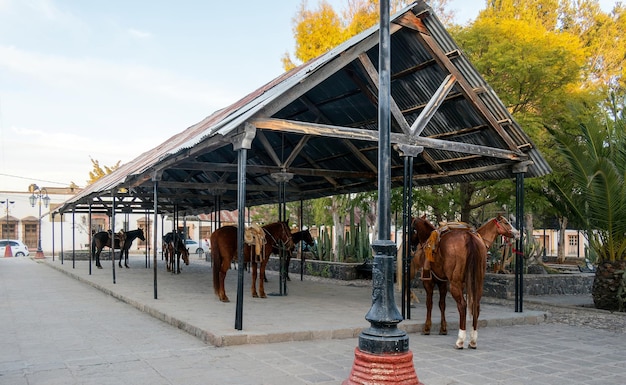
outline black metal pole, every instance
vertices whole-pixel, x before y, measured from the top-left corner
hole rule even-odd
[[[63,212],[61,212],[60,215],[60,254],[61,264],[65,263],[64,262],[64,243],[63,224]]]
[[[409,183],[409,157],[405,155],[404,160],[403,191],[402,218],[403,225],[402,228],[403,241],[402,256],[402,288],[401,292],[402,302],[401,300],[402,315],[404,319],[410,319],[410,306],[409,277],[407,274],[408,270],[407,263],[410,253],[410,244],[407,252],[407,245],[410,241],[409,227],[410,223],[410,219],[407,208],[408,207]]]
[[[153,237],[153,279],[154,295],[154,299],[158,299],[157,282],[157,249],[158,225],[157,227],[158,219],[158,181],[155,180],[153,190],[153,204],[154,216]],[[162,221],[161,231],[163,231],[163,223]]]
[[[54,263],[55,259],[55,228],[54,224],[55,222],[54,217],[55,219],[55,213],[53,212],[51,216],[52,216],[52,222],[51,226],[52,236],[52,260]]]
[[[112,201],[111,222],[110,226],[111,230],[111,245],[110,250],[112,265],[112,274],[113,284],[117,283],[116,282],[115,259],[115,206],[116,208],[115,201],[115,193],[113,190],[112,195]]]
[[[238,203],[238,217],[237,240],[238,270],[237,295],[236,310],[235,329],[242,330],[243,315],[244,271],[245,264],[243,252],[244,248],[245,215],[244,210],[245,206],[246,176],[247,148],[240,148],[238,151],[238,191],[237,195]],[[213,266],[214,269],[220,267]]]
[[[92,275],[93,252],[92,250],[93,242],[93,234],[94,232],[92,226],[92,204],[91,199],[88,206],[88,222],[89,242],[89,275]]]
[[[72,210],[72,267],[74,270],[75,266],[75,231],[76,227],[75,218],[75,205]]]
[[[300,268],[300,275],[301,281],[303,281],[304,269],[304,264],[305,260],[304,253],[304,242],[301,242],[301,244],[300,248],[301,252],[300,257],[301,255]],[[304,201],[300,200],[300,228],[301,232],[303,230],[304,216],[304,209],[303,202]],[[307,225],[310,227],[310,224]]]
[[[394,263],[397,248],[395,243],[390,240],[391,231],[390,226],[390,200],[391,170],[390,133],[391,125],[390,102],[391,98],[390,81],[390,43],[389,0],[380,0],[379,83],[379,101],[378,111],[379,133],[378,176],[378,239],[373,243],[374,259],[372,270],[372,306],[365,317],[372,325],[359,334],[359,349],[363,352],[374,354],[397,353],[406,353],[409,349],[409,341],[406,332],[397,328],[397,324],[403,320],[402,315],[395,304],[393,283]]]
[[[516,243],[515,260],[515,312],[523,312],[523,288],[524,242],[524,194],[524,173],[519,171],[516,175],[516,212],[517,226],[520,233],[520,236]]]

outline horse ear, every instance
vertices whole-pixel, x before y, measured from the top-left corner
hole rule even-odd
[[[423,219],[426,219],[426,214],[424,214],[420,217]]]

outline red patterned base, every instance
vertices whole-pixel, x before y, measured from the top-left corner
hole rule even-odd
[[[406,353],[396,354],[375,355],[363,352],[357,347],[355,350],[355,360],[349,378],[342,383],[342,385],[423,385],[418,379],[413,363],[413,355],[410,350]]]

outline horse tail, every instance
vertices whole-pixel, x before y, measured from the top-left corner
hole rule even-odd
[[[473,234],[469,234],[467,242],[468,256],[466,264],[466,279],[467,301],[468,307],[473,315],[477,315],[479,311],[480,299],[482,295],[484,278],[486,269],[486,252],[484,244],[481,239]]]
[[[94,236],[91,241],[91,254],[94,255],[95,255],[96,247],[96,237]]]
[[[219,277],[221,269],[221,261],[222,257],[220,252],[219,243],[219,238],[214,235],[219,234],[219,229],[212,233],[210,239],[211,247],[212,265],[213,285],[215,293],[219,293]]]

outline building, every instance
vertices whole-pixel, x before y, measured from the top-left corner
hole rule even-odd
[[[32,255],[38,249],[39,227],[39,207],[41,203],[41,246],[45,256],[49,256],[53,252],[58,255],[61,250],[89,250],[91,232],[106,231],[111,228],[110,217],[106,214],[92,213],[91,230],[89,226],[89,214],[81,213],[74,214],[70,212],[63,215],[57,214],[53,217],[50,213],[81,190],[80,188],[41,187],[42,199],[35,198],[34,207],[31,203],[32,192],[25,190],[0,191],[0,215],[0,238],[17,239],[27,245]],[[131,250],[137,251],[152,247],[153,227],[154,218],[152,214],[130,213],[124,213],[115,215],[115,228],[117,232],[121,229],[130,230],[141,228],[146,236],[146,241],[136,240]],[[210,216],[205,215],[180,217],[178,228],[185,233],[188,238],[195,240],[202,244],[201,240],[209,238],[213,227]],[[172,217],[159,215],[158,232],[164,234],[173,230]]]

